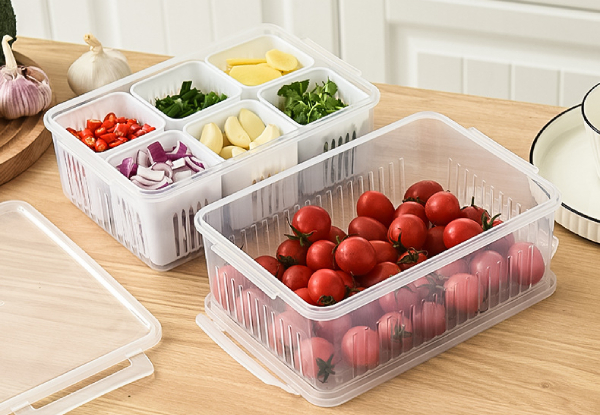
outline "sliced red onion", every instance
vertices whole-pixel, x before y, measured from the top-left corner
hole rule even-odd
[[[132,157],[128,157],[127,159],[126,157],[118,167],[121,173],[128,178],[132,177],[131,176],[136,174],[138,165],[135,163]]]
[[[157,162],[159,163],[154,163],[151,167],[152,170],[158,171],[162,171],[167,177],[172,178],[173,176],[173,170],[171,166],[165,162]]]
[[[178,141],[177,145],[174,147],[172,151],[166,153],[167,156],[169,160],[175,160],[179,159],[185,155],[188,154],[189,149],[188,148],[183,142],[179,141]]]
[[[133,183],[142,188],[148,190],[157,190],[165,187],[172,183],[166,176],[160,181],[156,182],[147,180],[142,177],[138,176],[134,176],[130,179]]]
[[[177,182],[192,176],[195,173],[190,169],[179,169],[179,170],[173,172],[173,182]]]
[[[198,172],[202,170],[204,170],[204,165],[200,160],[193,156],[185,156],[185,161],[188,167],[192,169],[194,172]]]
[[[136,160],[136,162],[139,166],[150,167],[150,160],[147,152],[143,150],[138,150]]]
[[[174,160],[173,159],[172,164],[171,166],[173,170],[175,170],[186,166],[186,163],[184,158],[180,158],[176,160]]]
[[[137,175],[149,180],[156,182],[161,181],[165,176],[165,172],[161,170],[153,170],[152,168],[148,168],[141,166],[138,167]]]
[[[169,159],[164,149],[158,141],[148,145],[148,152],[151,164],[159,162],[165,162]]]

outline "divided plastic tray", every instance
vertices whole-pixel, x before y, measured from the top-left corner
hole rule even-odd
[[[558,242],[553,235],[554,215],[560,204],[560,195],[555,187],[537,174],[537,169],[474,129],[466,129],[440,114],[424,112],[414,115],[371,133],[201,209],[195,219],[196,228],[202,233],[211,290],[205,301],[206,315],[198,314],[197,323],[225,350],[267,383],[301,395],[316,406],[338,405],[436,355],[552,294],[557,281],[549,266]],[[409,185],[423,179],[436,180],[458,197],[462,207],[470,203],[472,198],[493,215],[500,214],[504,223],[336,304],[325,307],[311,306],[254,261],[259,255],[272,255],[289,232],[287,222],[300,207],[309,204],[322,206],[331,214],[333,224],[345,230],[355,213],[356,199],[366,190],[381,190],[397,207]],[[485,250],[496,250],[503,258],[476,276],[478,288],[463,284],[457,285],[454,293],[442,287],[454,266],[467,263],[475,254]],[[354,325],[378,333],[378,347],[365,348],[355,342],[357,360],[375,352],[376,364],[362,365],[348,360],[341,351],[344,347],[343,335]],[[325,338],[333,347],[334,372],[326,378],[307,373],[299,361],[316,361],[307,347],[309,339]],[[545,263],[541,281],[532,284],[528,276],[514,271],[519,263],[522,268],[537,249]],[[459,293],[480,289],[475,310],[461,311]],[[416,282],[436,281],[437,288],[417,297]],[[397,341],[385,341],[385,326],[393,333],[411,333]],[[507,247],[514,242],[526,242],[529,246],[510,255]],[[393,311],[402,315],[401,319],[386,319],[383,315]],[[498,280],[492,277],[497,270],[506,270]]]
[[[45,114],[44,123],[52,133],[63,190],[66,196],[87,215],[150,267],[159,270],[168,270],[187,261],[201,253],[202,242],[193,225],[193,217],[201,207],[280,172],[327,150],[373,130],[373,110],[379,99],[379,90],[360,76],[359,72],[308,39],[302,40],[273,25],[262,25],[245,33],[232,37],[209,48],[171,59],[52,108]],[[81,129],[88,118],[103,118],[109,111],[156,126],[156,130],[144,138],[146,143],[162,139],[164,131],[177,131],[193,139],[188,133],[210,122],[223,123],[226,117],[239,113],[241,102],[246,102],[268,122],[277,124],[282,133],[281,137],[229,160],[205,154],[207,169],[189,179],[159,190],[143,190],[134,186],[114,167],[120,163],[113,155],[132,155],[138,139],[102,153],[95,153],[66,131],[67,127]],[[326,75],[339,82],[339,95],[349,103],[347,108],[306,126],[299,126],[278,109],[277,97],[268,91],[295,80],[310,79],[312,84],[326,80]],[[242,85],[223,71],[226,58],[264,57],[265,51],[276,48],[295,54],[300,63],[300,69],[259,86],[249,87]],[[205,92],[211,90],[228,95],[226,100],[179,120],[168,117],[153,107],[155,98],[176,92],[184,80],[193,80],[193,86]],[[198,141],[197,152],[211,151]],[[321,126],[325,126],[318,135],[312,132]]]

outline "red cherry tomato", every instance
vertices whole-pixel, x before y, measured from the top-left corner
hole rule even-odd
[[[427,259],[427,255],[425,251],[418,251],[410,247],[405,253],[401,254],[397,263],[401,271],[408,269],[419,263],[423,262]]]
[[[465,258],[459,258],[459,259],[440,268],[435,272],[442,278],[448,278],[454,274],[463,273],[469,273],[469,265]]]
[[[377,330],[381,347],[382,355],[390,357],[396,357],[409,350],[413,347],[413,330],[411,320],[405,314],[394,311],[385,314],[377,321]]]
[[[464,273],[459,273],[452,276],[444,283],[445,293],[445,301],[450,313],[457,313],[450,316],[457,317],[461,323],[466,318],[473,317],[479,309],[480,301],[483,295],[478,279],[475,275]]]
[[[340,270],[336,270],[336,271],[344,283],[344,284],[347,288],[347,290],[351,290],[355,288],[356,288],[357,285],[354,277],[348,273],[344,271]]]
[[[374,240],[378,240],[387,241],[387,227],[375,219],[365,216],[358,216],[351,221],[348,227],[348,234],[352,236],[360,236],[369,241]]]
[[[383,262],[375,265],[375,267],[365,275],[357,276],[355,278],[359,285],[367,288],[372,286],[400,272],[400,270],[397,264],[389,262]]]
[[[389,312],[396,311],[404,313],[405,316],[410,316],[414,307],[416,307],[419,301],[418,291],[414,284],[411,283],[395,291],[393,291],[379,298],[379,304],[384,312]]]
[[[343,230],[336,226],[331,226],[330,233],[328,239],[329,240],[337,245],[338,244],[344,239],[348,236],[347,235]]]
[[[310,305],[318,305],[311,298],[307,287],[303,287],[294,291],[294,292]]]
[[[316,336],[324,338],[333,344],[337,345],[341,344],[342,337],[352,326],[352,320],[349,314],[345,314],[340,317],[332,320],[314,321],[313,326],[313,331]]]
[[[483,228],[478,223],[471,219],[465,218],[459,218],[453,220],[445,226],[443,234],[443,240],[446,247],[451,248],[483,232]]]
[[[427,237],[427,228],[421,219],[414,215],[410,214],[404,214],[395,219],[390,226],[388,232],[388,240],[392,243],[394,247],[405,252],[408,248],[421,249]]]
[[[473,256],[469,264],[470,274],[477,276],[485,299],[482,309],[495,306],[500,302],[508,299],[509,290],[509,286],[507,264],[505,258],[495,251],[486,250],[479,252]]]
[[[426,239],[423,245],[422,249],[427,251],[428,257],[430,258],[446,250],[447,249],[443,241],[443,234],[445,226],[441,225],[428,228]]]
[[[365,191],[359,198],[357,202],[357,215],[373,218],[387,227],[392,222],[394,215],[394,206],[387,196],[380,192],[376,191]]]
[[[257,332],[258,328],[262,326],[261,318],[260,311],[265,302],[265,296],[263,292],[255,288],[246,288],[236,300],[236,316],[237,320],[242,326],[252,330],[253,332]]]
[[[327,269],[322,269],[314,272],[308,282],[308,286],[309,294],[315,303],[321,306],[332,305],[344,299],[346,292],[346,286],[336,271]]]
[[[408,188],[405,193],[403,200],[406,201],[415,201],[424,205],[432,195],[438,192],[443,191],[443,187],[437,182],[432,180],[423,180],[415,183]]]
[[[308,249],[308,246],[302,245],[300,240],[285,239],[277,248],[276,257],[279,262],[283,264],[285,268],[295,265],[306,265],[306,257]]]
[[[429,221],[436,225],[445,225],[449,223],[453,220],[460,217],[460,207],[458,199],[450,192],[445,191],[443,192],[437,192],[428,199],[425,205],[425,211]]]
[[[306,259],[307,266],[314,271],[321,269],[335,269],[336,267],[334,256],[334,251],[336,244],[326,239],[325,239],[314,242],[308,249]]]
[[[376,367],[379,363],[379,337],[376,331],[366,326],[356,326],[347,331],[342,340],[342,354],[345,361],[350,365],[356,368],[369,369]]]
[[[391,262],[395,263],[398,258],[398,252],[389,241],[371,240],[370,243],[375,250],[376,254],[376,263],[387,262]]]
[[[311,243],[323,239],[328,239],[331,228],[331,218],[326,210],[318,206],[308,205],[301,208],[294,214],[291,225],[293,230],[297,237],[299,237]]]
[[[256,257],[255,260],[258,263],[278,279],[281,280],[284,270],[284,266],[275,258],[271,256],[267,255]]]
[[[415,309],[415,313],[413,321],[413,327],[416,344],[430,340],[444,333],[447,329],[446,318],[446,310],[443,304],[426,301],[419,308]]]
[[[270,348],[275,351],[282,357],[287,350],[297,348],[298,344],[298,338],[307,338],[309,335],[309,328],[305,319],[294,310],[289,309],[274,316],[273,321],[269,318],[266,334]]]
[[[429,224],[429,220],[426,215],[424,205],[412,200],[407,200],[399,205],[395,211],[394,219],[403,214],[412,214],[420,218],[427,225]]]
[[[542,254],[536,246],[528,242],[517,242],[509,248],[508,255],[508,261],[510,269],[511,281],[519,284],[523,287],[537,284],[542,278],[545,272],[545,265]]]
[[[216,302],[218,303],[227,311],[233,312],[235,301],[239,292],[246,288],[248,282],[246,278],[231,265],[226,265],[218,269],[217,275],[210,280],[211,292]]]
[[[469,218],[475,221],[480,225],[482,225],[485,219],[489,220],[490,216],[488,212],[483,208],[479,206],[475,205],[474,201],[474,197],[473,197],[470,205],[466,206],[461,209],[461,217],[465,218]]]
[[[312,379],[316,379],[323,383],[327,383],[329,377],[335,374],[335,367],[337,360],[335,350],[332,344],[325,339],[318,337],[311,337],[301,341],[300,346],[295,351],[295,357],[294,362],[295,368],[301,372],[303,376]]]
[[[342,270],[355,276],[366,274],[374,268],[376,264],[376,255],[373,246],[364,238],[357,236],[351,236],[340,243],[335,252],[335,261]]]
[[[285,270],[282,277],[282,282],[293,291],[303,288],[308,287],[308,282],[313,272],[310,268],[304,265],[293,265]]]

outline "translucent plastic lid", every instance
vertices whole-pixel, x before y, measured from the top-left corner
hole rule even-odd
[[[156,319],[105,271],[43,216],[27,203],[16,201],[0,203],[0,415],[15,413],[33,413],[32,404],[65,388],[128,359],[131,366],[35,411],[35,413],[64,413],[100,395],[153,372],[152,365],[142,352],[159,342],[162,328]]]

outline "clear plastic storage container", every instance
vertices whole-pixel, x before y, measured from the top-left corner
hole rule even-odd
[[[537,175],[535,168],[474,129],[466,129],[440,114],[424,112],[413,115],[355,140],[204,208],[196,215],[195,224],[203,239],[211,290],[205,301],[206,315],[198,314],[197,323],[232,356],[266,382],[300,394],[316,406],[338,405],[403,372],[551,295],[556,288],[556,279],[549,266],[558,242],[553,235],[554,213],[560,203],[560,195],[553,185]],[[273,255],[289,230],[288,222],[299,208],[308,204],[321,206],[329,212],[333,224],[345,230],[356,214],[356,200],[366,190],[377,190],[388,196],[396,207],[400,203],[408,186],[423,179],[436,180],[457,196],[462,206],[470,204],[472,199],[492,215],[500,214],[503,223],[331,306],[311,306],[252,259],[262,255]],[[492,251],[497,258],[480,271],[471,270],[469,262],[478,254]],[[453,284],[450,276],[465,271],[470,277]],[[527,264],[531,262],[541,264],[537,274]]]
[[[373,109],[380,99],[377,88],[362,78],[359,72],[308,39],[302,40],[273,25],[266,24],[227,39],[206,49],[171,59],[51,108],[44,117],[45,124],[52,134],[63,190],[66,196],[87,215],[149,266],[158,270],[168,270],[200,254],[203,243],[193,228],[192,217],[201,206],[278,173],[328,149],[323,143],[328,140],[338,145],[371,131],[373,127]],[[265,144],[242,155],[226,160],[220,159],[202,174],[183,185],[145,193],[131,187],[107,160],[118,151],[135,147],[132,141],[102,153],[95,153],[66,131],[67,127],[80,128],[88,117],[104,117],[107,113],[124,111],[156,127],[155,137],[163,130],[176,130],[184,134],[185,123],[193,129],[194,122],[217,122],[222,115],[237,110],[241,98],[250,98],[257,110],[278,124],[284,134],[281,138]],[[258,92],[272,83],[256,86],[250,95],[248,89],[223,72],[220,66],[230,52],[242,57],[265,52],[273,47],[295,54],[301,64],[301,69],[282,76],[278,80],[287,80],[317,65],[324,70],[333,70],[354,94],[360,95],[360,101],[323,123],[333,128],[325,136],[312,134],[313,126],[301,130],[287,117],[257,99]],[[157,95],[175,92],[188,79],[201,89],[215,89],[228,95],[227,100],[180,120],[170,119],[151,106]],[[305,146],[314,150],[306,153]]]

